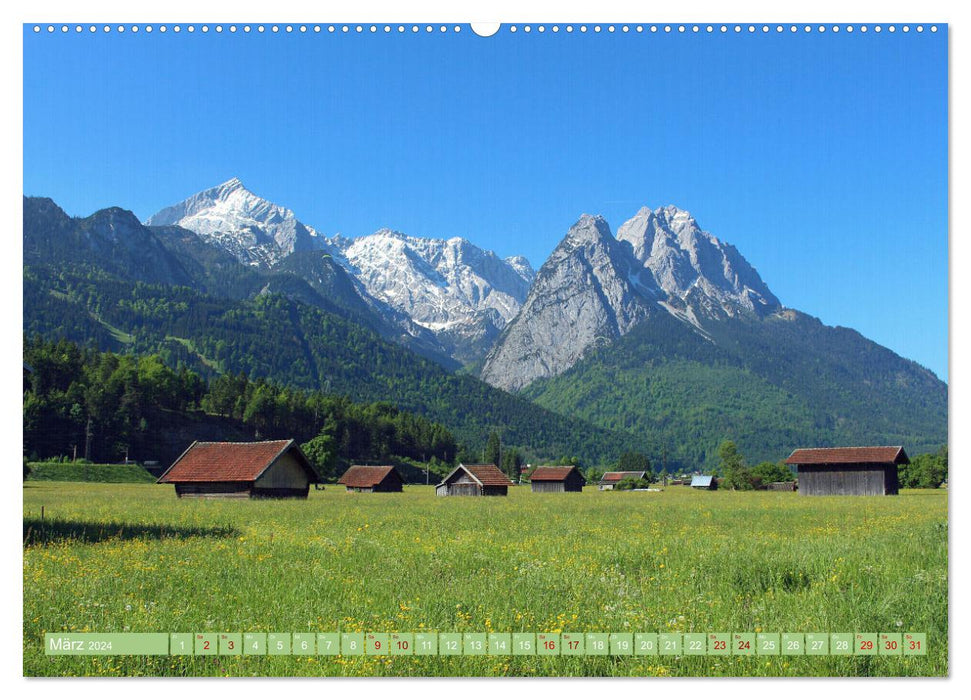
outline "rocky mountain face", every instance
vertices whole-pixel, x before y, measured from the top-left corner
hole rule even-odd
[[[705,338],[704,320],[744,317],[762,318],[782,308],[756,271],[733,246],[724,243],[700,228],[689,212],[670,206],[653,211],[645,207],[621,226],[615,239],[602,217],[581,216],[541,269],[522,309],[487,356],[480,376],[486,381],[507,390],[519,390],[539,378],[555,376],[570,368],[592,346],[624,336],[636,325],[663,311],[694,327]]]
[[[177,225],[194,232],[208,243],[232,254],[239,262],[265,269],[285,268],[306,276],[313,287],[321,274],[332,276],[331,259],[351,276],[363,304],[406,337],[422,346],[429,357],[437,355],[463,364],[481,359],[509,320],[517,314],[535,274],[527,259],[518,256],[505,260],[458,237],[445,240],[417,238],[386,229],[359,238],[327,237],[297,220],[293,212],[254,195],[235,178],[157,213],[146,222],[151,226]],[[297,264],[290,258],[303,256]]]
[[[191,276],[179,259],[170,254],[157,238],[141,224],[132,212],[116,207],[101,210],[85,218],[71,218],[51,200],[46,198],[24,197],[23,255],[25,265],[44,265],[67,259],[97,267],[113,273],[121,273],[128,278],[147,283],[176,284],[191,284]]]
[[[650,274],[644,274],[626,248],[614,238],[604,218],[584,215],[571,229],[541,268],[519,315],[487,357],[481,375],[485,381],[508,390],[518,390],[537,378],[556,375],[572,366],[588,347],[602,341],[607,342],[627,333],[633,326],[649,317],[656,309],[656,300],[663,296]]]
[[[651,274],[656,283],[666,294],[665,303],[670,305],[672,313],[682,314],[690,318],[723,318],[754,313],[761,317],[780,308],[779,302],[752,267],[733,246],[720,241],[708,232],[702,231],[691,214],[672,205],[652,211],[646,206],[618,229],[617,239],[630,244],[634,256]]]

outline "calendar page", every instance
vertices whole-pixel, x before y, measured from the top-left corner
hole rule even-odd
[[[947,22],[559,22],[408,22],[404,7],[382,22],[327,22],[324,8],[307,9],[308,21],[246,22],[223,11],[207,22],[157,21],[27,21],[23,26],[23,675],[31,677],[944,677],[948,666],[948,36]]]

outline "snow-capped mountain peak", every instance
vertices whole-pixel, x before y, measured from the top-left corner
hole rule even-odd
[[[361,282],[369,294],[408,316],[416,323],[436,333],[456,357],[467,362],[480,356],[509,320],[515,316],[527,294],[534,273],[525,259],[506,261],[460,237],[445,239],[431,239],[409,236],[398,231],[383,228],[370,235],[352,239],[332,239],[331,243],[339,247],[348,268]]]
[[[194,232],[205,240],[229,251],[243,263],[269,268],[287,255],[295,251],[323,249],[327,247],[326,240],[310,227],[298,221],[291,210],[263,199],[247,189],[239,179],[235,177],[226,182],[198,193],[179,203],[161,210],[146,222],[149,226],[178,225]]]

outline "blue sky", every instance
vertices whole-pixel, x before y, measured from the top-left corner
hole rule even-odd
[[[947,378],[947,236],[948,232],[947,29],[933,33],[774,33],[501,33],[487,39],[463,33],[356,34],[100,33],[35,34],[26,26],[24,32],[24,194],[49,196],[74,216],[118,204],[145,218],[164,206],[237,175],[253,192],[286,206],[324,234],[362,235],[385,225],[418,236],[463,236],[504,256],[523,253],[538,267],[582,212],[604,214],[614,230],[641,207],[675,204],[691,211],[705,229],[738,247],[784,304],[861,333]]]

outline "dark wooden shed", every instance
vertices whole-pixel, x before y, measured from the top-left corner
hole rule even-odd
[[[577,467],[570,465],[568,466],[538,466],[530,476],[531,488],[532,492],[581,492],[583,487],[587,482]]]
[[[901,446],[878,447],[807,448],[794,450],[785,463],[796,467],[798,476],[798,492],[803,495],[897,495],[899,486],[897,465],[909,463],[909,459]]]
[[[436,486],[436,495],[441,496],[507,496],[509,487],[512,483],[504,473],[492,464],[480,464],[468,465],[460,464]]]
[[[255,497],[304,498],[308,496],[310,483],[317,483],[319,478],[314,469],[293,439],[245,443],[225,442],[194,442],[162,475],[156,483],[174,484],[177,497],[226,498],[251,498]]]
[[[345,485],[347,492],[402,492],[403,479],[394,466],[373,466],[353,465],[343,474],[338,483]]]

